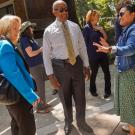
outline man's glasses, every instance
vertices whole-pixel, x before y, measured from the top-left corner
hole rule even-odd
[[[119,15],[119,17],[122,17],[125,13],[124,12],[120,12]]]
[[[68,12],[68,9],[66,8],[61,8],[59,9],[55,9],[55,11],[57,11],[61,13],[66,12]]]

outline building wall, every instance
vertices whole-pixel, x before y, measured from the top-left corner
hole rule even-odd
[[[54,16],[52,14],[52,10],[51,12],[52,3],[56,0],[0,0],[0,10],[1,11],[0,18],[2,15],[1,14],[3,14],[6,12],[9,14],[9,13],[14,14],[21,17],[22,21],[23,22],[28,20],[32,22],[37,23],[37,26],[35,30],[36,32],[36,37],[37,37],[43,34],[43,30],[54,20]],[[10,6],[10,8],[10,9],[7,8],[4,7]],[[14,10],[13,12],[10,12],[10,10],[11,9]],[[1,8],[6,8],[4,10]],[[11,6],[13,7],[12,9]]]
[[[24,4],[24,0],[0,0],[0,9],[4,9],[5,7],[5,12],[3,12],[4,14],[2,15],[6,14],[10,14],[9,13],[18,15],[19,16],[23,19],[21,20],[26,20],[26,14]],[[6,8],[8,6],[12,6],[13,8],[13,12],[9,12]]]
[[[10,0],[1,0],[0,3],[0,4],[4,2],[8,1]]]
[[[30,21],[34,22],[38,24],[37,27],[37,29],[42,29],[42,30],[52,22],[54,18],[52,14],[51,8],[52,6],[52,2],[53,4],[54,0],[25,0],[26,4],[26,9],[28,14],[27,14]]]
[[[14,0],[14,4],[15,14],[21,17],[22,21],[28,20],[27,19],[27,14],[25,9],[24,0]]]
[[[49,3],[48,0],[26,0],[26,5],[28,13],[29,18],[32,19],[32,18],[39,19],[45,18],[49,16],[52,17],[51,8],[53,1],[54,0],[49,0]]]

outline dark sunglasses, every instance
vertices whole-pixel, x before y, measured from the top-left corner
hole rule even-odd
[[[55,11],[57,11],[61,13],[66,12],[68,12],[68,9],[66,8],[61,8],[59,9],[55,9]]]
[[[120,12],[119,15],[119,17],[122,17],[125,13],[124,12]]]

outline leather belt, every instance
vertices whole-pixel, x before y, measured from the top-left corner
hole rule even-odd
[[[58,59],[54,58],[51,60],[53,64],[61,66],[64,66],[66,64],[70,64],[69,59]],[[76,58],[76,61],[79,57],[78,55]]]

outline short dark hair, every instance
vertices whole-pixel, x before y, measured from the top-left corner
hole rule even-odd
[[[127,11],[129,11],[131,13],[135,12],[135,4],[129,4],[123,7],[127,9]]]
[[[120,10],[120,9],[125,6],[129,4],[132,4],[132,1],[130,0],[121,0],[117,3],[116,10],[118,14]]]

